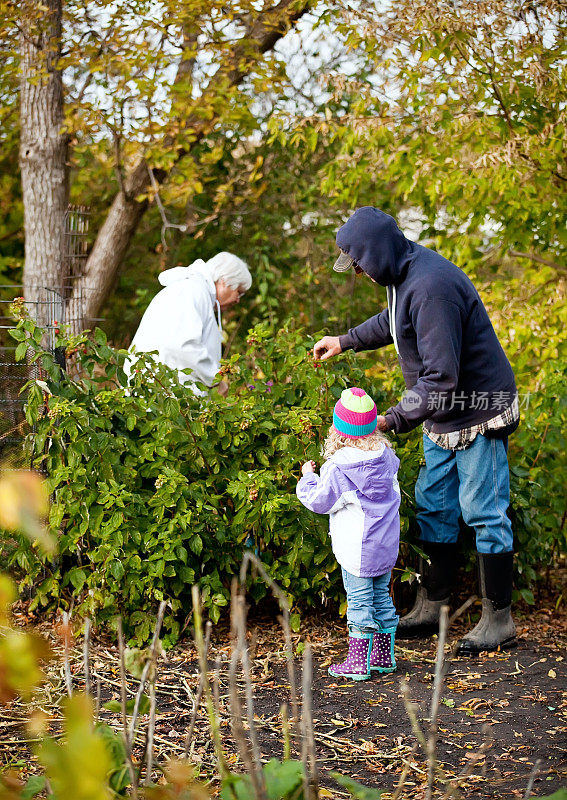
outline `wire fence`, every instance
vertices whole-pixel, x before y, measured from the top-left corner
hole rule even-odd
[[[24,405],[25,399],[20,391],[29,379],[43,379],[41,368],[37,363],[15,362],[16,343],[9,334],[15,323],[9,309],[15,298],[26,296],[23,305],[31,318],[38,320],[45,329],[44,346],[54,354],[57,361],[62,368],[66,368],[64,351],[56,346],[57,332],[64,327],[69,334],[76,335],[84,330],[84,298],[76,280],[83,275],[88,253],[89,209],[83,206],[69,206],[64,219],[64,239],[65,243],[63,281],[56,287],[30,285],[14,284],[0,284],[0,462],[10,467],[25,466],[22,462],[22,443],[25,424]]]
[[[22,460],[22,443],[25,423],[23,387],[30,379],[43,379],[41,367],[37,362],[15,361],[16,342],[10,337],[10,332],[14,327],[14,320],[10,313],[10,306],[16,297],[22,297],[24,289],[23,285],[5,284],[0,286],[0,460],[6,467],[24,467]],[[61,289],[55,290],[42,287],[32,287],[35,299],[22,302],[30,318],[47,320],[45,327],[46,333],[45,346],[56,354],[56,333],[65,316],[65,304]]]

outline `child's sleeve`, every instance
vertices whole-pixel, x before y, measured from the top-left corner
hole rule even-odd
[[[320,514],[328,514],[339,509],[344,503],[342,499],[343,491],[340,484],[338,470],[333,467],[327,468],[323,467],[320,476],[315,473],[308,473],[301,478],[296,487],[296,494],[302,504],[311,511]]]

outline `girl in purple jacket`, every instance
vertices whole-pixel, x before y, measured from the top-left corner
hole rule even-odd
[[[333,423],[324,446],[325,461],[317,476],[313,460],[304,464],[296,492],[303,505],[316,513],[329,514],[332,549],[340,565],[347,598],[347,618],[349,634],[348,656],[343,663],[330,665],[329,672],[332,676],[363,680],[370,678],[372,671],[393,672],[396,668],[394,656],[394,637],[399,618],[389,593],[390,576],[398,556],[400,529],[399,511],[400,493],[397,477],[399,461],[384,434],[377,430],[377,412],[375,403],[361,388],[345,389],[334,408]]]

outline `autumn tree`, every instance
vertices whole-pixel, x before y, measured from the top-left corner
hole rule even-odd
[[[110,291],[127,248],[158,186],[174,174],[180,193],[189,198],[202,187],[199,178],[200,166],[217,158],[216,148],[206,145],[219,127],[236,144],[258,126],[252,109],[253,95],[279,88],[288,81],[283,64],[273,48],[309,9],[309,0],[284,0],[269,3],[188,0],[181,2],[114,4],[52,0],[39,6],[30,2],[7,6],[10,23],[6,33],[19,41],[20,87],[20,159],[25,213],[26,251],[24,278],[27,296],[33,299],[33,285],[59,286],[62,282],[63,218],[67,203],[75,147],[96,146],[102,139],[111,140],[114,172],[118,189],[99,228],[85,270],[75,284],[74,293],[84,298],[83,313],[87,319],[96,315]]]
[[[343,103],[343,111],[274,121],[279,139],[302,149],[307,163],[316,148],[332,154],[317,174],[321,193],[348,207],[360,206],[373,192],[385,210],[400,216],[409,233],[441,252],[468,272],[482,291],[524,391],[535,392],[553,382],[564,341],[564,310],[567,239],[565,232],[567,201],[565,74],[566,27],[564,5],[554,0],[495,0],[428,3],[421,0],[387,0],[378,16],[372,3],[362,1],[355,10],[344,9],[337,31],[351,52],[349,77],[344,70],[330,71],[326,77],[332,100]]]
[[[567,242],[564,225],[567,194],[565,76],[566,29],[564,4],[555,0],[488,0],[480,3],[473,0],[446,0],[433,4],[419,0],[384,1],[380,15],[375,13],[375,4],[362,0],[354,10],[344,9],[339,29],[358,69],[330,71],[327,80],[335,98],[350,98],[343,115],[290,120],[281,127],[309,150],[334,142],[340,144],[325,167],[322,188],[337,200],[354,207],[369,186],[388,186],[393,205],[400,202],[415,211],[424,224],[425,237],[453,231],[464,242],[494,247],[497,252],[518,251],[561,265]]]

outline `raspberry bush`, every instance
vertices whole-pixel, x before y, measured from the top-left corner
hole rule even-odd
[[[310,341],[302,331],[286,327],[274,333],[265,325],[256,326],[248,335],[245,353],[222,364],[221,375],[231,386],[226,399],[214,391],[207,399],[196,397],[179,383],[175,372],[143,355],[137,363],[129,390],[123,368],[126,352],[111,349],[103,332],[60,342],[74,362],[72,377],[62,371],[40,347],[42,333],[30,319],[23,319],[13,333],[19,341],[19,358],[38,357],[48,375],[45,382],[28,384],[27,419],[34,429],[27,442],[36,467],[46,471],[52,501],[49,526],[59,539],[59,558],[53,563],[22,539],[10,556],[25,573],[21,583],[33,586],[33,605],[68,604],[73,596],[78,613],[109,622],[122,613],[131,637],[141,642],[148,638],[159,600],[168,599],[170,606],[165,624],[169,644],[177,639],[191,607],[191,586],[198,582],[209,617],[215,622],[228,602],[231,577],[238,572],[245,547],[256,549],[272,574],[297,607],[342,599],[340,573],[331,551],[327,519],[308,513],[295,498],[300,463],[313,457],[319,464],[321,439],[326,435],[335,401],[345,385],[364,385],[372,391],[380,408],[388,402],[384,394],[371,385],[353,356],[339,360],[330,368],[312,363]],[[412,457],[404,460],[408,497],[419,457],[414,439],[403,445]],[[249,589],[256,602],[264,596],[265,586],[253,584]],[[411,511],[405,508],[404,524]]]

